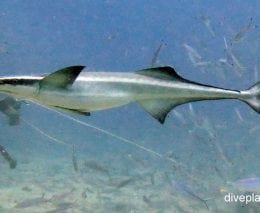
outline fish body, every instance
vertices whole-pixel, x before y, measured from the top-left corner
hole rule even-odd
[[[26,76],[4,77],[0,78],[0,92],[6,93],[20,98],[30,100],[45,105],[58,108],[62,110],[76,113],[89,115],[90,112],[117,107],[131,103],[136,102],[161,123],[164,123],[166,115],[175,107],[182,104],[195,101],[205,100],[228,99],[238,99],[243,101],[250,105],[255,111],[260,112],[260,82],[249,89],[244,91],[230,90],[201,84],[187,80],[182,77],[171,67],[160,67],[144,69],[133,73],[117,72],[89,72],[81,73],[83,66],[72,66],[57,71],[45,76]]]
[[[77,172],[78,170],[78,166],[76,154],[76,150],[75,145],[73,145],[72,150],[72,160],[74,171]]]
[[[10,96],[8,96],[1,100],[0,101],[0,111],[7,116],[9,121],[9,125],[18,125],[20,121],[20,117],[19,113],[18,109],[19,110],[21,106],[21,102]]]
[[[209,17],[205,16],[202,15],[201,18],[202,21],[212,36],[215,37],[215,33],[212,28],[211,23],[211,21]]]
[[[99,164],[94,161],[84,161],[84,165],[85,167],[94,171],[96,171],[107,175],[109,178],[110,180],[111,176],[109,170],[102,165]]]
[[[260,191],[260,178],[256,177],[251,177],[253,178],[248,178],[237,180],[237,181],[233,183],[233,186],[239,190],[245,192],[254,192],[259,193]]]
[[[31,207],[40,205],[44,204],[48,202],[50,202],[50,200],[49,199],[45,199],[44,196],[43,194],[43,196],[29,199],[27,199],[21,202],[16,204],[15,207],[15,208],[20,209],[28,208]]]
[[[253,20],[251,17],[249,23],[241,28],[239,32],[235,33],[233,37],[232,36],[232,41],[236,43],[241,41],[245,38],[246,34],[253,26]]]
[[[203,203],[207,209],[208,211],[209,209],[209,208],[206,201],[210,199],[204,199],[202,198],[198,195],[187,185],[183,183],[175,183],[175,187],[178,191],[183,192],[184,192],[189,195],[193,198]]]
[[[186,50],[189,58],[193,65],[195,65],[200,61],[202,60],[202,56],[192,47],[189,45],[185,43],[184,42],[183,46]]]
[[[234,70],[237,74],[238,76],[242,76],[242,72],[246,69],[245,68],[238,59],[235,55],[232,49],[230,48],[229,47],[227,41],[225,37],[223,37],[225,49],[226,57],[225,59],[220,59],[219,61],[222,65],[226,65],[230,68],[234,67],[235,68]]]
[[[162,40],[159,46],[154,53],[151,63],[151,67],[155,67],[156,64],[158,60],[159,54],[162,48],[165,44],[164,44]]]
[[[10,168],[13,169],[15,168],[17,164],[16,160],[14,160],[4,147],[1,145],[0,146],[0,153],[3,157],[9,164]]]

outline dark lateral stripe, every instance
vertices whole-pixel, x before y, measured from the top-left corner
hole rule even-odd
[[[27,86],[28,85],[32,85],[40,81],[37,79],[3,79],[1,80],[0,81],[0,85],[2,85],[7,84],[16,86],[17,85],[23,85]]]

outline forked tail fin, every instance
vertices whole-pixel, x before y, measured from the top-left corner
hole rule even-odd
[[[245,102],[258,113],[260,113],[260,81],[258,81],[258,82],[247,90],[242,92],[245,95],[243,99],[241,99]]]

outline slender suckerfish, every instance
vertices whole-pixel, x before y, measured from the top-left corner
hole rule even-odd
[[[112,108],[128,104],[132,102],[136,102],[161,123],[164,123],[167,114],[175,107],[182,104],[195,101],[223,99],[238,99],[245,102],[253,108],[256,112],[260,113],[260,81],[247,90],[242,91],[225,89],[202,84],[187,80],[180,76],[173,68],[168,66],[144,69],[133,73],[115,72],[88,72],[80,74],[85,66],[72,66],[57,71],[45,76],[26,76],[4,77],[0,77],[0,92],[10,94],[22,99],[26,99],[44,105],[58,108],[62,110],[82,114],[89,115],[90,112],[100,110]]]

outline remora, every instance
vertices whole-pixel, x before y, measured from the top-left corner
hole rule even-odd
[[[167,114],[175,107],[185,103],[204,100],[229,99],[238,99],[246,103],[253,108],[256,112],[260,113],[260,81],[248,89],[243,91],[225,89],[198,83],[185,79],[178,74],[173,68],[168,66],[144,69],[133,73],[119,72],[87,72],[81,73],[85,66],[70,66],[62,69],[45,76],[26,76],[4,77],[0,78],[0,92],[10,94],[22,99],[25,99],[45,105],[76,113],[89,115],[90,112],[100,110],[121,106],[132,102],[136,102],[161,123],[164,123]]]

